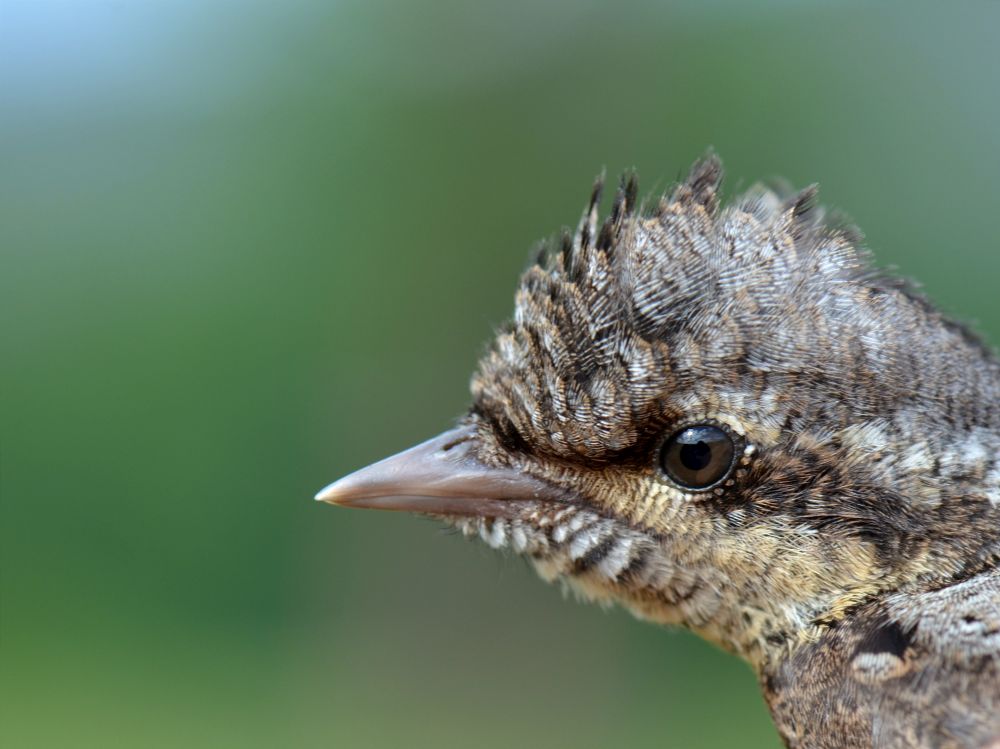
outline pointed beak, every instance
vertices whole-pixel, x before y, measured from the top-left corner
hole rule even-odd
[[[566,494],[553,486],[515,469],[487,466],[475,457],[476,431],[474,426],[466,425],[445,432],[425,442],[352,473],[327,486],[316,495],[316,500],[347,507],[366,508],[434,514],[491,517],[505,517],[510,515],[518,502],[533,501],[565,502]]]

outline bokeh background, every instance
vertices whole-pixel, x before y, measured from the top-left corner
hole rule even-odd
[[[774,747],[779,744],[748,668],[689,635],[643,625],[619,611],[580,606],[537,580],[527,566],[440,531],[433,522],[400,515],[339,510],[312,502],[316,489],[353,468],[435,433],[467,406],[467,378],[492,329],[510,313],[514,283],[536,241],[576,221],[595,173],[638,166],[646,192],[665,189],[710,145],[727,162],[730,191],[778,174],[798,185],[821,181],[823,201],[842,208],[862,226],[881,263],[898,265],[950,311],[1000,341],[997,177],[1000,173],[999,2],[508,2],[0,0],[0,298],[3,302],[0,743],[8,747]]]

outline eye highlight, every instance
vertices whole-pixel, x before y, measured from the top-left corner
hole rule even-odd
[[[686,489],[699,490],[708,489],[723,480],[731,473],[735,460],[736,448],[732,437],[722,428],[709,424],[688,426],[673,434],[665,441],[660,450],[659,459],[661,468],[673,482]]]

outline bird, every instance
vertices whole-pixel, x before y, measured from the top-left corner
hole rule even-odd
[[[686,628],[750,663],[781,739],[792,749],[887,747],[1000,748],[1000,361],[984,339],[938,310],[914,284],[876,267],[859,228],[819,204],[816,185],[799,190],[761,182],[724,203],[722,161],[710,151],[662,196],[639,201],[635,171],[622,176],[607,216],[600,216],[604,176],[597,178],[578,226],[544,242],[517,286],[513,317],[498,330],[471,379],[471,405],[455,426],[436,437],[346,476],[323,489],[315,498],[335,505],[411,512],[434,517],[492,547],[527,557],[544,580],[560,582],[586,600],[617,603],[646,621]]]

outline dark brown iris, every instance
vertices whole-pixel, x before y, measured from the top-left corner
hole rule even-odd
[[[659,459],[662,468],[671,480],[684,488],[699,490],[710,488],[728,476],[734,464],[735,446],[729,434],[721,428],[713,425],[696,425],[682,429],[668,438],[661,448]]]

